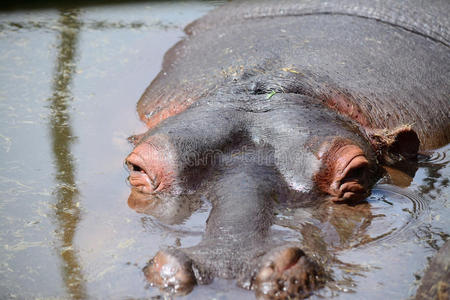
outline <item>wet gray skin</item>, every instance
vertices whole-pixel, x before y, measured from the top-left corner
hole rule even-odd
[[[278,210],[301,208],[314,214],[325,223],[341,218],[338,209],[331,215],[329,205],[356,206],[352,213],[365,215],[369,226],[373,218],[364,201],[373,185],[389,166],[414,175],[414,163],[420,152],[445,145],[450,141],[450,117],[445,107],[450,107],[450,73],[449,28],[445,13],[450,11],[449,3],[437,3],[430,11],[435,12],[432,25],[424,10],[411,1],[398,8],[394,2],[368,3],[357,1],[323,3],[312,1],[299,5],[288,1],[273,3],[228,4],[187,27],[188,37],[167,52],[162,70],[138,102],[138,113],[150,129],[147,133],[130,138],[136,147],[126,160],[132,191],[128,201],[130,206],[168,223],[175,223],[194,210],[201,196],[206,196],[212,206],[201,242],[192,247],[164,249],[157,253],[144,270],[147,279],[162,290],[182,294],[189,293],[195,284],[208,284],[216,277],[237,280],[240,286],[255,290],[257,296],[271,298],[304,298],[333,278],[327,267],[328,254],[313,245],[305,252],[317,229],[294,218],[284,225],[298,227],[303,236],[303,243],[291,243],[278,236],[271,225],[284,223],[275,217]],[[361,244],[371,241],[362,239]]]

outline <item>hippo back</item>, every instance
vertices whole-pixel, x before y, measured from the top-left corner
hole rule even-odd
[[[169,50],[165,57],[162,70],[145,92],[138,103],[138,113],[151,128],[170,116],[180,113],[200,98],[209,97],[219,102],[232,102],[236,99],[235,95],[249,93],[255,94],[288,93],[308,95],[327,106],[356,121],[365,128],[376,130],[394,130],[400,127],[412,127],[419,137],[422,150],[437,147],[450,142],[450,28],[449,21],[450,1],[374,1],[346,0],[342,1],[289,1],[232,3],[216,10],[188,26],[186,30],[188,37]]]

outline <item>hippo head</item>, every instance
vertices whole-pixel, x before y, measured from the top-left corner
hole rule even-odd
[[[366,197],[378,171],[374,151],[366,139],[366,133],[346,119],[315,104],[313,99],[305,96],[279,94],[272,97],[270,104],[265,103],[265,97],[252,96],[253,106],[262,105],[261,109],[230,108],[202,101],[180,114],[168,119],[144,134],[129,138],[136,146],[126,160],[126,164],[130,172],[129,180],[133,192],[128,204],[135,208],[152,206],[148,211],[159,215],[159,208],[164,207],[161,212],[168,213],[172,208],[180,205],[178,198],[197,191],[211,191],[214,187],[220,172],[231,172],[230,168],[235,165],[238,169],[246,165],[252,164],[270,169],[274,176],[267,184],[272,184],[279,198],[291,203],[296,202],[300,205],[323,201],[331,201],[339,203],[355,203],[362,200]],[[235,190],[240,186],[229,186],[228,189]]]
[[[167,119],[144,134],[129,138],[136,147],[125,160],[130,173],[129,179],[132,189],[128,202],[129,206],[137,211],[149,214],[164,222],[171,224],[183,221],[199,206],[200,196],[204,196],[213,204],[202,241],[197,247],[159,252],[149,265],[146,274],[149,281],[161,287],[166,287],[171,282],[177,282],[172,286],[177,291],[190,291],[195,283],[202,283],[192,274],[192,268],[199,268],[205,272],[201,277],[246,278],[248,287],[263,291],[268,283],[284,277],[268,266],[290,264],[297,265],[298,270],[293,273],[294,278],[306,270],[314,277],[321,272],[319,267],[305,257],[299,248],[283,245],[272,239],[270,232],[275,207],[282,205],[301,207],[311,206],[328,201],[338,204],[355,204],[364,200],[367,196],[380,171],[377,161],[389,156],[410,135],[408,127],[391,134],[389,144],[385,135],[366,130],[349,119],[329,110],[309,96],[282,93],[271,96],[270,102],[265,95],[245,95],[247,101],[225,103],[208,98],[200,100],[183,112]],[[307,292],[321,284],[314,279],[307,284],[300,284],[302,291]],[[161,275],[161,264],[167,264],[177,272],[170,276]],[[252,277],[250,270],[259,270],[258,275]],[[239,98],[243,95],[232,95],[227,97]],[[245,250],[247,255],[235,256]]]

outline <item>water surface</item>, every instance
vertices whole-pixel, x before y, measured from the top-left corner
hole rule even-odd
[[[149,259],[161,248],[168,246],[191,246],[199,242],[210,207],[207,202],[191,217],[178,225],[165,225],[149,216],[137,214],[127,206],[129,188],[126,183],[127,172],[123,169],[123,160],[131,149],[125,138],[144,129],[135,112],[135,104],[146,87],[159,70],[164,52],[184,36],[183,27],[216,6],[218,2],[193,2],[157,2],[72,9],[53,9],[0,13],[0,227],[0,298],[35,299],[39,298],[112,299],[146,298],[160,295],[159,290],[146,284],[141,270]],[[321,255],[330,257],[330,265],[335,281],[319,292],[319,296],[347,299],[376,299],[382,297],[404,299],[414,294],[428,258],[433,255],[450,234],[449,173],[450,146],[432,152],[430,158],[423,157],[409,175],[391,170],[392,176],[383,178],[365,205],[346,209],[329,207],[321,212],[289,211],[280,212],[279,221],[283,226],[274,226],[286,239],[300,241]],[[233,281],[215,280],[213,284],[196,288],[186,299],[253,299],[253,293],[237,288]],[[309,226],[310,237],[303,230]]]

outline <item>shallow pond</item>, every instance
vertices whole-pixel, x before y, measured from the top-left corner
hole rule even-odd
[[[146,87],[159,70],[164,52],[184,36],[183,27],[216,6],[221,1],[157,2],[72,9],[52,9],[0,13],[0,221],[0,299],[33,299],[52,298],[127,299],[165,296],[145,282],[142,270],[148,260],[161,248],[168,246],[189,246],[199,243],[210,208],[207,202],[189,218],[176,225],[165,225],[149,216],[138,214],[126,205],[129,192],[123,161],[131,148],[126,139],[129,135],[144,131],[135,111],[135,104]],[[355,207],[328,207],[321,212],[283,211],[277,216],[281,225],[273,227],[289,240],[300,241],[321,256],[328,256],[335,281],[312,297],[351,299],[405,299],[414,294],[428,259],[450,235],[449,166],[450,149],[448,145],[431,153],[429,158],[422,157],[417,165],[410,166],[410,175],[393,170],[374,189],[366,204]],[[234,281],[216,280],[210,285],[197,287],[186,299],[254,299],[253,293],[237,288]]]

